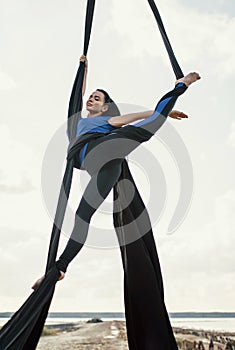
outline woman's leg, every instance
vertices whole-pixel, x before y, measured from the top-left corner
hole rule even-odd
[[[141,127],[153,134],[155,134],[157,131],[163,124],[166,121],[167,117],[173,108],[179,96],[183,94],[187,89],[187,87],[184,82],[180,82],[176,84],[175,88],[163,96],[157,104],[154,112],[153,115],[149,117],[144,120],[134,124],[135,127]]]
[[[121,172],[121,167],[122,159],[116,159],[108,163],[103,166],[97,174],[93,174],[85,190],[77,210],[76,213],[74,227],[69,240],[64,250],[56,264],[60,271],[66,272],[67,267],[69,264],[82,248],[86,240],[88,232],[90,222],[93,215],[98,208],[102,203],[118,180],[120,176]]]
[[[134,124],[134,126],[143,128],[153,134],[160,128],[173,108],[178,97],[184,93],[188,87],[190,85],[200,79],[199,73],[194,72],[188,74],[182,78],[177,81],[173,90],[164,95],[158,103],[152,116],[138,123]]]

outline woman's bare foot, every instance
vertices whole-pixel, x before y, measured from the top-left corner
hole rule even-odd
[[[187,87],[198,80],[202,78],[200,76],[199,74],[195,72],[192,72],[188,74],[182,78],[181,78],[176,81],[176,85],[177,84],[181,82],[185,83],[185,84]]]
[[[63,279],[65,277],[65,273],[62,271],[60,271],[60,275],[61,274],[59,278],[58,279],[59,281]]]
[[[41,283],[45,277],[46,276],[43,276],[37,280],[31,288],[35,290],[36,290]],[[60,278],[59,276],[58,281],[62,280],[65,276],[65,273],[62,271],[60,271]]]

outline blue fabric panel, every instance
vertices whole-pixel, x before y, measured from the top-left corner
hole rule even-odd
[[[85,156],[85,155],[88,145],[88,143],[86,143],[83,147],[80,154],[80,159],[81,165],[84,160]]]
[[[81,118],[78,123],[76,136],[78,137],[79,136],[86,133],[91,132],[102,132],[106,133],[115,129],[117,129],[115,127],[108,123],[108,119],[112,118],[110,117],[112,116],[99,116],[97,117],[85,118]]]
[[[156,109],[151,117],[149,117],[135,124],[133,126],[140,127],[149,123],[156,119],[161,113],[166,105],[171,99],[173,97],[170,97],[162,101],[157,105]]]

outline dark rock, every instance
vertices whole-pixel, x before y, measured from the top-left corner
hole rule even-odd
[[[196,331],[192,331],[192,335],[196,336],[200,336],[200,333]]]
[[[97,318],[93,318],[89,320],[88,319],[87,323],[98,323],[103,322],[101,319]]]

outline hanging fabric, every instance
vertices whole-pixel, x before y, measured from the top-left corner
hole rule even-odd
[[[163,41],[169,57],[173,70],[177,79],[179,79],[183,77],[184,75],[182,71],[176,58],[172,48],[168,37],[163,24],[160,14],[154,1],[155,0],[148,0],[148,2],[151,8],[155,18],[161,34]]]

